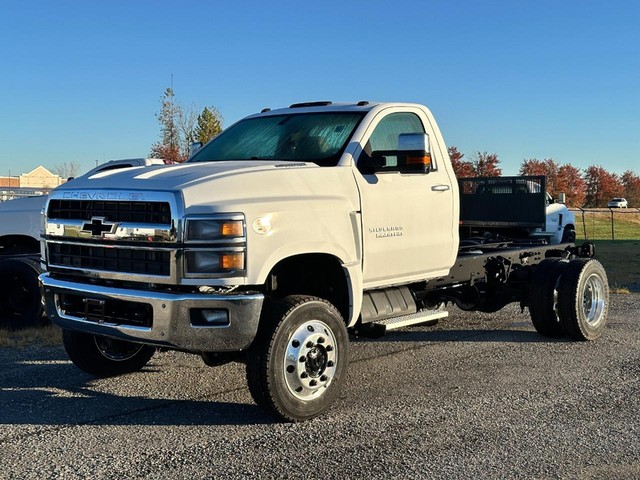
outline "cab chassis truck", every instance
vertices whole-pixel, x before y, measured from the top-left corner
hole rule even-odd
[[[234,361],[245,362],[249,390],[256,403],[287,422],[314,418],[330,407],[343,385],[349,359],[349,334],[377,336],[395,328],[435,322],[449,313],[442,307],[450,302],[467,311],[494,312],[515,301],[528,308],[535,329],[543,336],[595,341],[602,333],[607,315],[609,292],[607,277],[590,244],[578,246],[571,242],[550,245],[539,239],[471,236],[460,241],[460,192],[441,133],[429,109],[419,104],[362,102],[351,104],[303,103],[272,111],[268,109],[237,122],[200,149],[185,164],[119,169],[79,178],[52,191],[43,214],[42,261],[46,272],[39,277],[48,318],[63,328],[64,348],[75,366],[95,376],[111,376],[142,370],[158,348],[195,353],[210,367]]]

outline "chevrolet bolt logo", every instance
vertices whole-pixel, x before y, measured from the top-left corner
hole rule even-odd
[[[108,222],[102,217],[93,217],[89,223],[84,223],[82,227],[82,232],[90,232],[92,236],[101,236],[105,233],[114,233],[118,224],[113,222]]]

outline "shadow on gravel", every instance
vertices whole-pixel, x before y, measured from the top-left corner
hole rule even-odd
[[[352,341],[400,342],[485,342],[489,343],[493,342],[514,343],[561,343],[570,342],[569,338],[552,338],[544,337],[536,332],[532,331],[497,329],[493,330],[470,329],[452,330],[426,330],[406,330],[388,333],[383,337],[374,339],[363,337],[352,337]]]
[[[275,423],[257,405],[199,400],[152,399],[139,396],[122,396],[96,391],[90,387],[95,378],[80,372],[68,360],[64,361],[53,355],[50,360],[39,359],[31,361],[23,358],[13,362],[13,365],[5,363],[0,372],[0,425],[45,425],[50,426],[73,425],[165,425],[169,426],[200,425],[249,425]],[[143,375],[152,371],[153,366],[147,370],[134,375]]]

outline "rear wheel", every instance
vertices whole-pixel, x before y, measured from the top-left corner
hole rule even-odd
[[[76,366],[87,373],[97,377],[110,377],[141,370],[149,361],[155,352],[156,348],[121,340],[72,331],[63,330],[63,341],[64,347],[69,357]]]
[[[265,303],[259,332],[247,356],[247,379],[250,391],[256,403],[268,411],[288,421],[299,421],[314,418],[330,407],[339,392],[347,371],[349,343],[345,323],[335,307],[323,299],[307,296],[290,296],[278,301]]]
[[[574,340],[594,340],[601,336],[606,322],[609,300],[609,286],[605,270],[597,260],[581,258],[571,261],[562,275],[559,285],[559,314],[560,320],[567,334]]]
[[[533,275],[529,300],[529,309],[532,322],[537,332],[546,337],[560,337],[565,334],[564,329],[560,321],[558,314],[558,290],[560,277],[568,265],[568,262],[555,258],[550,258],[542,261],[538,264]]]
[[[43,308],[41,300],[41,294],[38,281],[38,277],[41,271],[38,261],[30,258],[9,258],[0,261],[0,326],[15,329],[37,326],[43,319]]]

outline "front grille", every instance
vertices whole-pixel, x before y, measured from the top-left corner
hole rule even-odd
[[[95,217],[102,217],[111,222],[127,222],[145,224],[171,224],[171,214],[169,202],[120,201],[88,200],[74,200],[50,199],[47,215],[49,219],[59,219],[90,220]]]
[[[128,273],[170,276],[170,252],[138,249],[116,248],[71,244],[49,243],[49,263],[54,266],[59,266]]]
[[[61,294],[59,297],[59,303],[62,313],[66,315],[98,323],[107,323],[139,327],[151,328],[153,321],[153,308],[150,304],[111,299],[94,299],[72,294]]]

